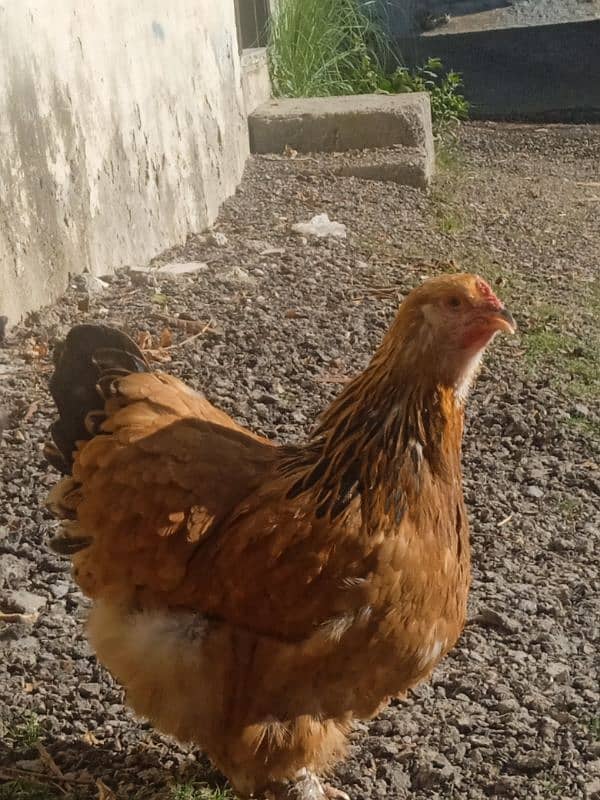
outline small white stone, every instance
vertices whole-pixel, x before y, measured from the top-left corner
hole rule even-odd
[[[210,234],[209,240],[211,244],[220,247],[225,247],[228,243],[228,239],[226,235],[222,233],[217,231]]]
[[[108,288],[109,284],[101,279],[88,273],[84,273],[74,277],[73,285],[77,288],[81,287],[90,294],[96,294],[101,292]]]
[[[324,213],[315,216],[308,222],[303,222],[292,225],[292,230],[301,235],[308,235],[320,238],[331,237],[346,239],[347,235],[347,230],[344,224],[329,220],[328,214]]]
[[[40,608],[46,604],[46,597],[38,595],[23,589],[5,591],[0,598],[0,605],[10,611],[16,610],[17,612],[29,614],[36,613]]]
[[[284,254],[285,252],[284,248],[272,247],[267,247],[259,253],[261,256],[274,255]]]
[[[175,276],[187,274],[193,274],[207,269],[209,267],[203,262],[194,261],[190,262],[171,262],[160,267],[157,271],[161,274],[165,274]]]
[[[233,282],[249,284],[255,283],[255,280],[248,272],[238,266],[234,267],[225,274],[225,279]]]

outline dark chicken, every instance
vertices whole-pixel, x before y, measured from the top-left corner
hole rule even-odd
[[[425,679],[457,640],[464,625],[470,574],[469,535],[461,482],[461,446],[464,402],[485,348],[498,331],[515,331],[512,317],[481,277],[465,274],[431,279],[410,293],[367,369],[350,382],[321,417],[306,443],[281,447],[249,432],[175,378],[151,370],[134,343],[116,330],[86,325],[72,328],[59,355],[50,387],[60,413],[46,450],[49,461],[67,476],[50,492],[49,507],[65,522],[52,547],[72,557],[75,581],[94,602],[88,633],[99,659],[126,688],[128,703],[162,730],[200,746],[223,772],[241,796],[320,798],[336,794],[317,779],[343,757],[353,720],[371,718],[390,699]]]

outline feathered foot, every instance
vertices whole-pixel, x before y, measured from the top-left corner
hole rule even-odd
[[[315,774],[305,770],[294,782],[272,785],[265,793],[266,800],[350,800],[349,796],[344,792],[328,785],[323,785]]]

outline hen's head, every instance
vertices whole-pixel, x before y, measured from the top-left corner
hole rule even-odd
[[[403,302],[392,330],[394,338],[401,337],[400,353],[408,355],[415,366],[429,372],[435,380],[458,385],[471,375],[485,348],[499,331],[514,333],[516,329],[516,322],[486,281],[477,275],[469,274],[452,274],[429,279],[410,293]]]

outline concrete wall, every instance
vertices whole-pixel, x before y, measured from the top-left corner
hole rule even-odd
[[[399,40],[399,49],[411,63],[422,63],[429,56],[439,56],[446,67],[462,72],[466,95],[472,105],[471,116],[476,118],[563,121],[600,121],[600,20],[540,26],[477,31],[459,34],[441,34],[421,37],[416,40]]]
[[[212,222],[222,200],[236,189],[248,152],[248,137],[232,0],[59,0],[0,3],[0,312],[13,321],[26,311],[52,301],[66,286],[68,272],[106,273],[122,265],[143,263],[160,250],[184,239],[188,231],[201,229]]]

